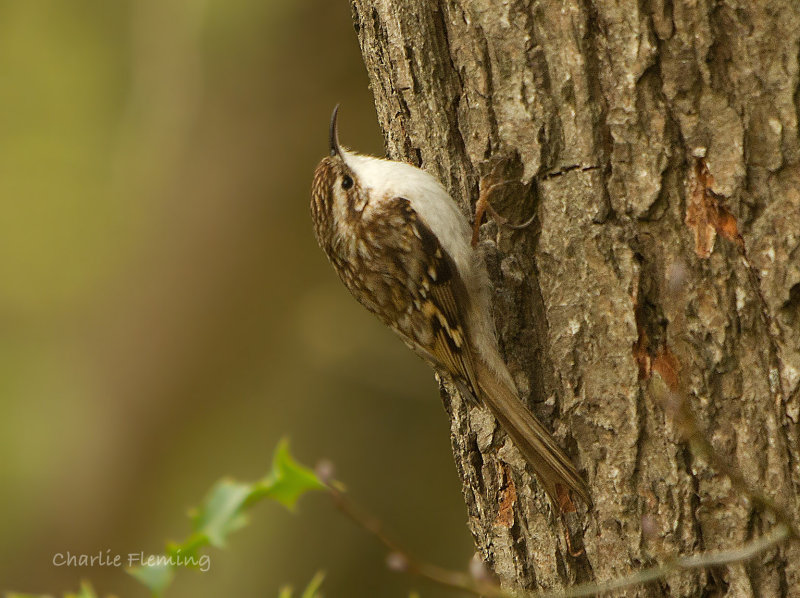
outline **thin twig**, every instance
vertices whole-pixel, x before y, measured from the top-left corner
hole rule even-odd
[[[475,580],[465,573],[450,570],[423,562],[414,557],[398,543],[387,535],[380,520],[359,508],[345,497],[343,493],[330,485],[329,493],[336,507],[359,526],[374,536],[393,554],[399,555],[404,565],[402,570],[446,587],[467,592],[473,595],[494,598],[508,598],[524,596],[528,598],[582,598],[628,587],[650,583],[677,571],[698,569],[733,564],[748,560],[793,536],[791,527],[781,522],[769,532],[737,548],[703,553],[673,558],[658,566],[642,570],[627,576],[605,582],[590,582],[555,592],[542,592],[506,591],[494,584]]]
[[[790,535],[789,529],[784,524],[779,524],[768,533],[737,548],[726,550],[703,553],[671,559],[662,565],[639,571],[628,576],[606,582],[581,584],[559,592],[537,593],[529,594],[530,598],[582,598],[602,593],[626,588],[631,586],[649,583],[663,578],[672,573],[683,570],[701,569],[714,566],[727,565],[748,560],[787,539]]]
[[[779,523],[784,526],[788,537],[794,539],[800,539],[800,535],[792,518],[787,511],[773,500],[751,486],[744,478],[741,473],[729,464],[713,447],[711,443],[701,429],[697,420],[685,396],[673,396],[674,400],[679,403],[677,414],[679,418],[678,424],[683,428],[683,432],[689,442],[697,453],[708,459],[713,468],[729,478],[732,484],[754,504],[773,513]]]
[[[477,596],[485,596],[493,598],[508,598],[512,595],[503,591],[499,586],[488,582],[482,582],[474,579],[465,573],[450,570],[434,565],[422,562],[385,533],[382,523],[379,519],[367,513],[345,497],[344,493],[328,484],[328,490],[335,506],[356,524],[371,534],[379,541],[393,554],[399,556],[403,566],[397,569],[425,578],[437,584],[453,589],[461,590]]]

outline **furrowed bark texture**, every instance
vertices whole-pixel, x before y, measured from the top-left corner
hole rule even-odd
[[[562,525],[516,452],[488,415],[443,392],[472,532],[481,556],[508,586],[560,588],[582,581],[612,579],[677,555],[737,546],[769,529],[773,519],[749,505],[738,488],[689,448],[662,389],[678,377],[711,444],[755,486],[797,515],[800,483],[798,431],[800,404],[800,167],[798,71],[800,8],[796,0],[754,1],[576,0],[352,0],[354,19],[390,157],[413,162],[438,176],[467,213],[472,211],[480,179],[502,157],[501,174],[508,181],[494,207],[515,222],[536,214],[534,225],[520,232],[485,223],[480,236],[494,286],[495,317],[504,354],[522,395],[586,473],[596,509],[566,516],[577,558],[569,554]],[[659,583],[626,591],[629,596],[800,596],[800,549],[790,542],[748,563],[672,575]]]

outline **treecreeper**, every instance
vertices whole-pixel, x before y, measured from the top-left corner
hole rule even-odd
[[[425,171],[410,164],[357,154],[339,145],[336,107],[333,112],[329,133],[330,155],[321,160],[314,174],[311,197],[311,212],[315,236],[333,267],[354,298],[402,338],[405,343],[441,375],[451,380],[462,396],[489,409],[533,469],[557,511],[575,510],[569,496],[571,490],[591,507],[591,500],[587,485],[555,439],[524,405],[499,351],[490,308],[489,279],[481,255],[472,248],[470,224],[439,181]]]

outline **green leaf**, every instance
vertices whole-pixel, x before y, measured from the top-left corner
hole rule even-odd
[[[82,581],[81,584],[80,591],[76,594],[69,593],[65,594],[65,598],[98,598],[91,584],[87,581]]]
[[[308,491],[317,490],[323,490],[325,486],[311,469],[301,465],[292,458],[289,452],[287,439],[282,439],[279,444],[274,455],[272,472],[255,486],[247,502],[253,502],[263,497],[267,497],[279,502],[291,510],[293,510],[299,498]]]
[[[129,573],[149,589],[154,596],[161,596],[171,583],[178,567],[197,568],[200,559],[199,550],[208,546],[225,547],[227,536],[247,524],[246,510],[259,501],[268,498],[280,503],[292,510],[302,495],[313,490],[323,490],[325,486],[310,469],[297,463],[290,455],[287,440],[283,439],[276,448],[270,473],[260,480],[250,484],[228,479],[219,480],[207,494],[201,506],[190,512],[193,533],[180,543],[169,542],[164,554],[157,556],[158,564],[146,564],[128,569]],[[301,598],[316,598],[318,588],[322,581],[322,574],[316,574]],[[281,591],[280,598],[290,598],[292,588],[285,588]],[[96,598],[81,595],[74,598]]]
[[[135,578],[147,588],[153,596],[158,597],[162,596],[171,583],[174,578],[174,567],[165,562],[161,562],[153,565],[145,565],[128,568],[127,572]]]
[[[318,592],[323,582],[325,577],[325,573],[321,571],[318,571],[309,583],[307,587],[303,593],[301,598],[321,598],[321,596]]]
[[[80,589],[78,593],[74,593],[68,592],[64,593],[64,598],[98,598],[91,584],[87,581],[82,581]],[[51,595],[24,594],[18,593],[8,592],[4,594],[4,598],[52,598]]]
[[[195,534],[204,535],[209,543],[216,547],[224,547],[226,538],[231,533],[243,527],[247,522],[246,516],[242,512],[243,506],[252,493],[253,485],[227,480],[220,480],[209,493],[202,508],[195,512],[192,517],[193,529]]]
[[[314,576],[304,591],[300,598],[321,598],[321,594],[319,594],[319,589],[324,581],[325,573],[319,570]],[[278,598],[292,598],[293,594],[293,588],[287,585],[281,588],[279,592]]]

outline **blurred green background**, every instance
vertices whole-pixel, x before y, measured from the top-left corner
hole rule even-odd
[[[253,481],[269,470],[272,451],[281,435],[291,437],[293,453],[305,464],[329,458],[354,498],[380,516],[398,538],[425,559],[450,567],[465,568],[472,550],[449,444],[448,424],[430,371],[349,297],[313,240],[308,211],[310,181],[315,164],[326,152],[328,118],[333,104],[342,102],[340,127],[343,144],[381,155],[382,145],[347,2],[324,0],[0,0],[0,519],[0,590],[60,593],[89,578],[99,592],[144,597],[146,591],[120,569],[54,567],[53,553],[158,552],[166,539],[184,537],[190,528],[185,514],[223,474]],[[448,593],[384,568],[385,552],[335,510],[324,495],[309,495],[294,516],[273,503],[255,508],[251,525],[233,536],[229,551],[213,551],[209,573],[182,572],[167,596],[274,596],[282,583],[304,586],[316,570],[325,568],[327,596],[405,596],[415,587],[426,597]]]

